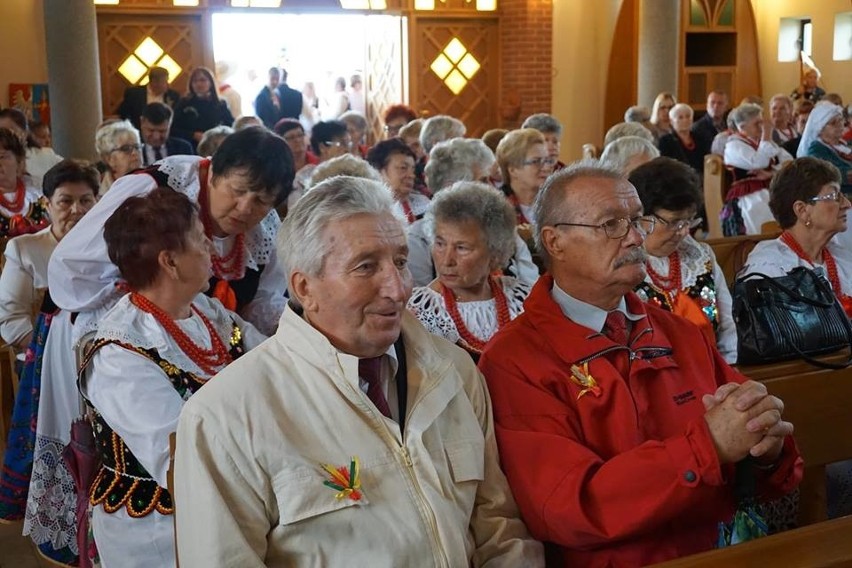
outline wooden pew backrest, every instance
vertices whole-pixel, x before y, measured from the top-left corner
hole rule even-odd
[[[806,525],[825,520],[827,516],[825,476],[825,465],[852,458],[852,437],[848,433],[852,424],[849,411],[849,402],[852,398],[852,367],[840,370],[820,369],[802,361],[790,361],[781,363],[750,367],[740,366],[739,371],[752,379],[764,382],[770,394],[780,398],[785,403],[784,419],[794,424],[794,437],[805,464],[805,473],[800,489],[799,524]],[[835,363],[840,363],[848,359],[848,351],[819,358]]]
[[[731,237],[711,238],[706,241],[711,247],[730,287],[732,286],[737,274],[744,265],[749,254],[759,241],[777,238],[778,233],[769,233],[771,234],[749,235]]]
[[[704,159],[704,177],[703,184],[705,208],[708,224],[708,238],[719,238],[723,237],[720,215],[727,190],[727,184],[724,164],[721,156],[714,154],[707,154]]]
[[[734,546],[690,556],[655,565],[656,568],[728,568],[775,567],[782,568],[849,567],[852,563],[852,516],[829,521],[758,539]]]

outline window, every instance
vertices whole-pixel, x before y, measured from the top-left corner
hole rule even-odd
[[[835,18],[833,59],[837,61],[852,60],[852,12],[843,13],[837,14]]]
[[[810,18],[806,17],[802,18],[782,18],[780,21],[778,37],[778,62],[791,62],[800,60],[800,51],[803,51],[810,56],[812,51],[812,23]]]

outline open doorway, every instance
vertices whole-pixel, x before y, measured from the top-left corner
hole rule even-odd
[[[266,83],[268,69],[276,65],[287,70],[289,87],[304,91],[306,83],[312,83],[316,92],[316,119],[327,119],[335,107],[334,82],[339,77],[345,78],[348,90],[351,76],[357,74],[362,77],[365,96],[366,114],[371,126],[381,127],[378,115],[388,105],[405,101],[403,54],[405,26],[404,17],[380,15],[233,13],[223,12],[212,15],[213,50],[221,82],[227,83],[241,95],[241,110],[232,114],[254,114],[253,101]],[[381,61],[376,61],[375,53],[381,53]]]

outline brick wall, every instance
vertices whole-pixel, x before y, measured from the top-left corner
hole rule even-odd
[[[505,128],[518,127],[527,116],[534,113],[551,111],[552,76],[553,71],[552,52],[553,0],[499,0],[501,18],[500,43],[501,77],[500,102],[501,126]]]

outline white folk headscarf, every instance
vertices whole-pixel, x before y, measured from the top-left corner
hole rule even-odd
[[[807,156],[808,149],[813,142],[819,139],[820,134],[823,129],[835,116],[842,115],[842,108],[828,101],[820,101],[814,107],[808,118],[796,155],[799,158]]]

